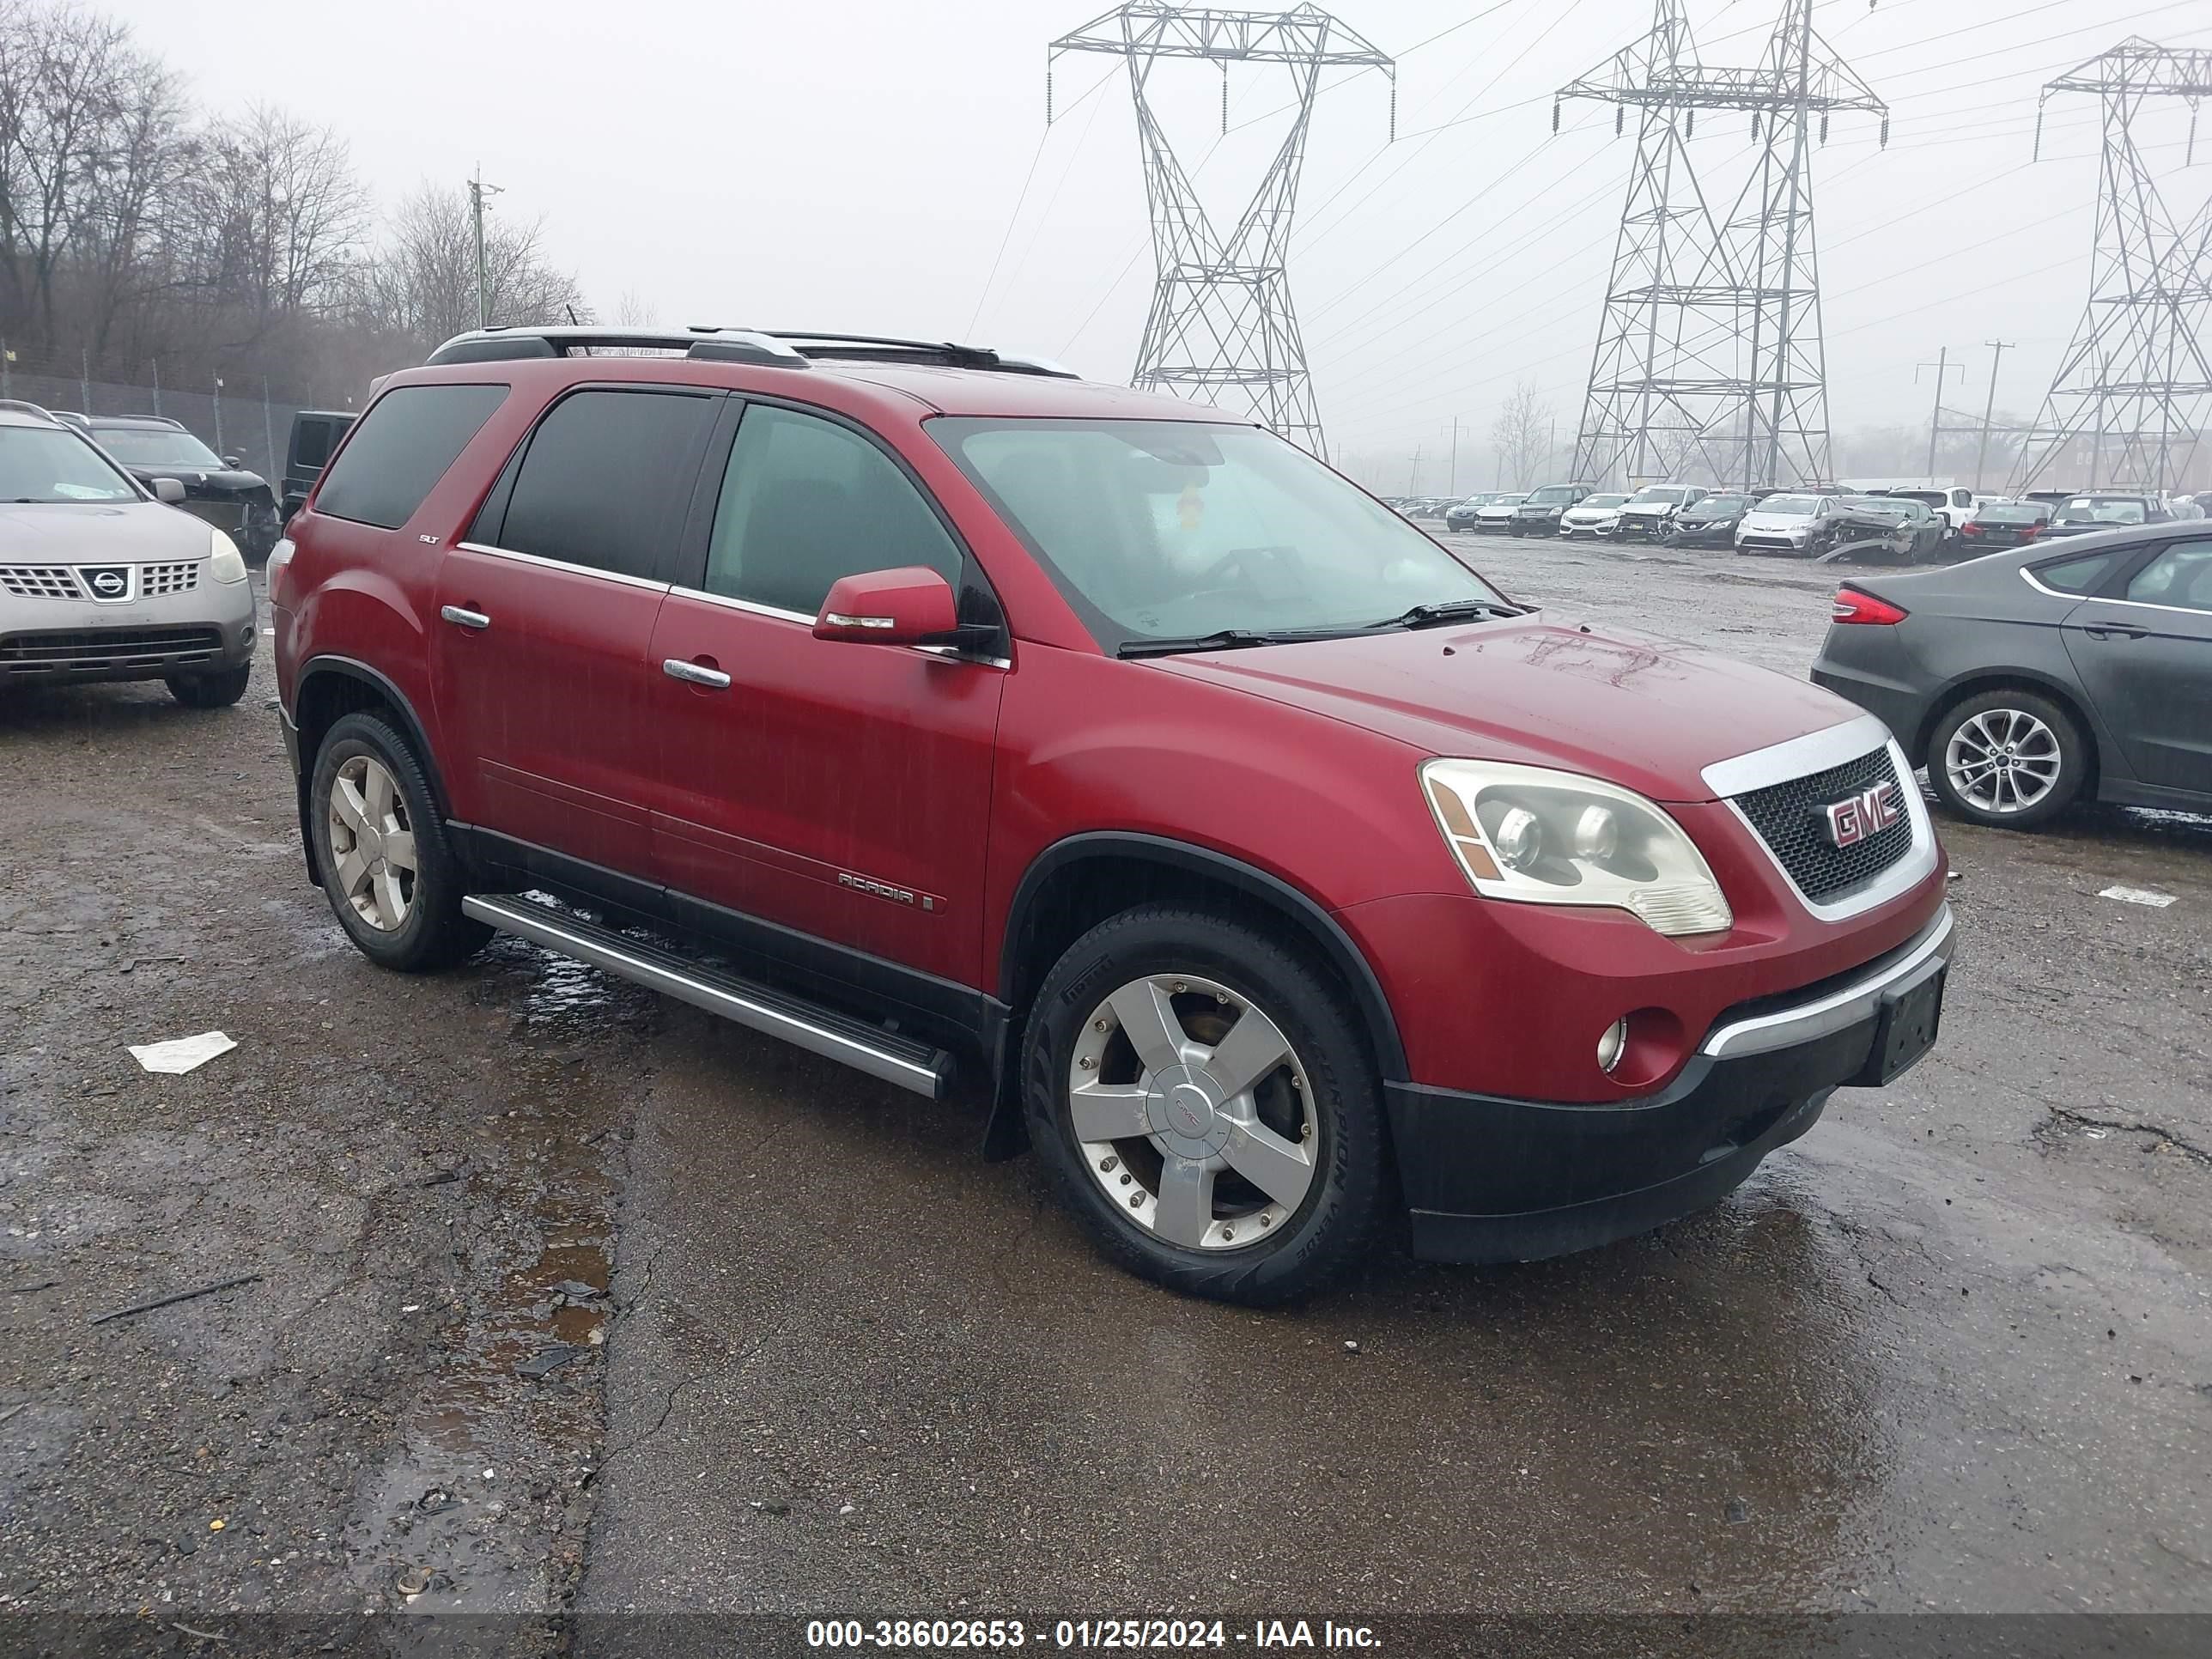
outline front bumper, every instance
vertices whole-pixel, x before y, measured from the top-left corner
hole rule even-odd
[[[1618,540],[1640,539],[1656,541],[1661,538],[1669,522],[1665,514],[1624,513],[1617,520],[1612,532]]]
[[[216,583],[203,580],[188,592],[118,603],[70,599],[0,598],[0,685],[143,680],[232,670],[252,659],[256,643],[256,612],[251,582]]]
[[[1499,1098],[1396,1082],[1384,1085],[1415,1255],[1429,1260],[1483,1263],[1541,1260],[1626,1237],[1711,1205],[1747,1179],[1768,1153],[1808,1131],[1836,1087],[1875,1085],[1889,1009],[1948,967],[1955,937],[1948,904],[1919,934],[1869,964],[1796,994],[1746,1003],[1714,1024],[1684,1070],[1659,1094],[1600,1106]]]

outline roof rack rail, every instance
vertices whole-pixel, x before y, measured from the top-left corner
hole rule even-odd
[[[459,334],[439,345],[425,361],[428,365],[555,358],[604,350],[680,352],[695,360],[743,362],[801,369],[815,360],[899,362],[1079,379],[1075,372],[1048,360],[952,343],[843,333],[759,330],[695,325],[683,330],[566,325],[494,326]]]
[[[56,417],[52,410],[27,400],[11,398],[0,399],[0,410],[35,416],[52,422]]]

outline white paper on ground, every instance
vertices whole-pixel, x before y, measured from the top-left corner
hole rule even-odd
[[[222,1031],[212,1031],[195,1036],[143,1045],[131,1045],[128,1050],[147,1073],[179,1074],[191,1072],[206,1061],[238,1046]]]
[[[2176,902],[2176,896],[2151,890],[2122,884],[2115,884],[2100,890],[2100,896],[2154,908],[2166,908]]]

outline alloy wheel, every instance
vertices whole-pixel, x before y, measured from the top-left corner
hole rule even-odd
[[[405,804],[392,773],[374,757],[356,753],[340,764],[331,787],[328,815],[330,845],[340,894],[363,923],[381,932],[395,932],[405,924],[415,901],[417,880],[416,848]]]
[[[1188,975],[1154,975],[1123,984],[1092,1010],[1079,1036],[1066,1081],[1067,1109],[1085,1168],[1125,1217],[1169,1243],[1207,1251],[1242,1250],[1261,1243],[1297,1212],[1314,1181],[1321,1153],[1318,1121],[1305,1068],[1279,1026],[1255,1004],[1224,985]]]
[[[1983,710],[1960,724],[1947,741],[1944,763],[1948,780],[1957,796],[1976,809],[1996,816],[2008,816],[2030,809],[2049,794],[2059,778],[2063,761],[2057,736],[2046,723],[2024,710],[2001,708]]]

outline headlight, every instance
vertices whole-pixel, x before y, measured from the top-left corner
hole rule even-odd
[[[247,577],[246,567],[237,549],[227,534],[219,529],[211,529],[210,574],[215,581],[224,583],[243,582]]]
[[[1474,888],[1486,897],[1522,902],[1627,909],[1663,935],[1680,936],[1724,931],[1733,924],[1732,911],[1702,855],[1680,825],[1653,802],[1617,786],[1578,775],[1520,765],[1446,758],[1429,761],[1420,769],[1423,787],[1442,832]]]

